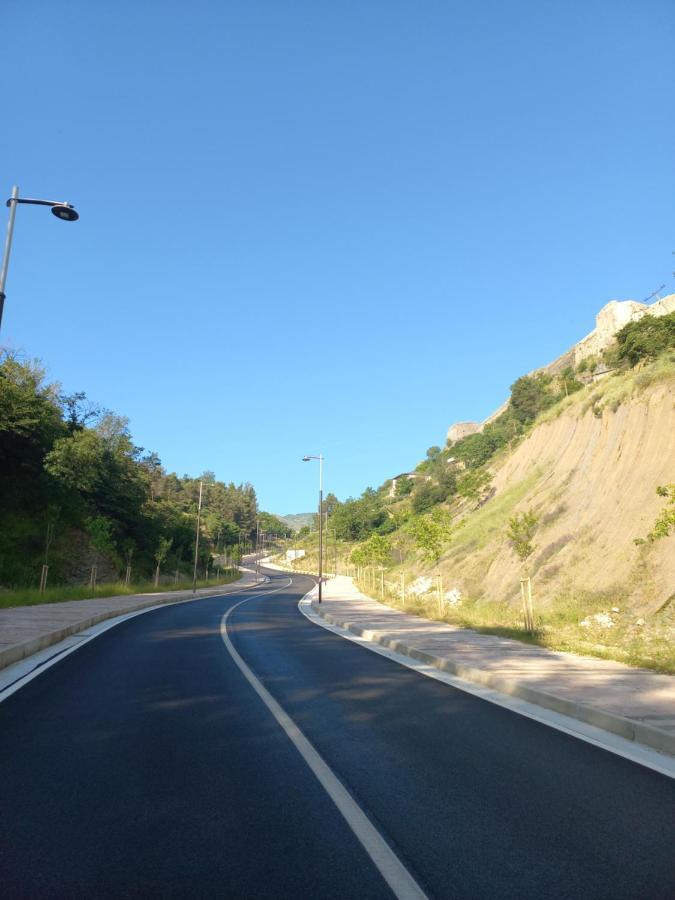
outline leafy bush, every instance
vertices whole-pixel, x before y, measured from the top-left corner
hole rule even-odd
[[[646,315],[637,321],[629,323],[617,332],[616,339],[618,346],[618,358],[633,367],[643,359],[652,359],[668,349],[675,346],[675,311],[665,316],[657,317]]]
[[[412,509],[415,514],[420,514],[427,511],[445,499],[445,495],[442,488],[430,481],[425,480],[418,483],[414,492],[411,503]]]
[[[489,473],[485,471],[469,471],[457,481],[457,492],[462,496],[469,499],[478,500],[482,498],[491,481],[491,477]]]
[[[450,516],[440,510],[435,510],[432,514],[412,518],[407,525],[407,529],[415,541],[417,547],[427,561],[436,563],[440,558],[446,544],[451,538],[453,531]]]
[[[590,355],[581,360],[577,367],[577,371],[580,375],[587,371],[594,372],[598,365],[598,359],[596,355]]]
[[[409,477],[401,477],[396,481],[395,497],[404,497],[409,495],[414,490],[414,479]]]
[[[534,376],[521,376],[511,387],[510,408],[515,418],[522,424],[526,424],[534,420],[538,414],[552,405],[557,398],[549,389],[553,378],[545,372]]]
[[[383,505],[383,497],[371,488],[367,488],[359,499],[350,498],[343,503],[339,503],[335,506],[330,521],[339,540],[365,540],[373,531],[384,531],[391,530],[388,513]]]
[[[356,565],[387,565],[391,560],[392,545],[390,539],[378,534],[372,534],[364,544],[362,544],[353,551],[350,558],[351,562]]]
[[[665,485],[656,487],[656,493],[660,496],[666,498],[666,503],[662,511],[647,536],[647,540],[651,543],[657,540],[667,537],[671,532],[675,532],[675,483]],[[645,543],[645,540],[638,538],[633,542],[639,545]]]
[[[468,436],[457,442],[452,449],[453,455],[464,463],[467,468],[477,468],[487,462],[499,447],[501,442],[493,435],[480,432]]]
[[[574,370],[571,366],[567,366],[560,374],[561,390],[561,396],[567,396],[580,390],[585,386],[576,378]]]

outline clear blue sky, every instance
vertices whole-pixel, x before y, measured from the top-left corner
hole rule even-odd
[[[211,468],[220,479],[253,482],[262,507],[281,514],[314,508],[317,472],[299,461],[304,453],[326,454],[326,488],[344,498],[414,465],[454,421],[483,419],[504,399],[514,378],[554,358],[593,328],[595,312],[609,299],[643,299],[664,282],[674,291],[675,6],[671,0],[421,0],[286,0],[95,2],[88,0],[4,0],[0,19],[3,41],[1,174],[6,197],[16,182],[24,195],[70,200],[82,213],[78,224],[62,224],[41,208],[19,208],[1,341],[45,362],[53,379],[128,417],[136,443],[158,452],[167,469],[194,475]]]

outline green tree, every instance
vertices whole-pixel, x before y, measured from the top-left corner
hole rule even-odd
[[[473,471],[469,470],[457,480],[457,493],[461,496],[471,500],[480,501],[484,498],[487,491],[491,483],[492,476],[486,471]]]
[[[467,468],[478,468],[487,462],[491,457],[499,445],[493,436],[490,433],[481,432],[467,436],[457,443],[452,449],[452,453],[455,458],[461,460],[465,464]]]
[[[409,495],[414,490],[414,479],[406,476],[403,476],[398,478],[396,482],[395,495],[398,498],[402,498]]]
[[[517,379],[511,387],[510,407],[515,418],[522,424],[526,424],[534,420],[539,413],[553,404],[556,398],[550,392],[551,376],[544,372],[534,376],[523,376]]]
[[[570,365],[560,372],[561,392],[561,396],[568,396],[580,390],[585,386],[576,378],[574,370]]]
[[[371,488],[367,488],[359,498],[355,499],[351,498],[335,507],[331,520],[331,526],[340,540],[360,541],[366,539],[371,533],[391,530],[391,525],[388,514],[384,506],[382,496]]]
[[[432,481],[424,479],[419,479],[411,500],[411,509],[417,515],[424,513],[445,500],[445,493],[439,486]]]
[[[436,510],[432,513],[422,516],[418,516],[410,519],[406,526],[408,531],[415,541],[417,549],[422,553],[423,558],[429,562],[437,563],[442,555],[444,548],[451,538],[454,530],[449,515],[440,510]]]
[[[654,358],[668,349],[675,347],[675,312],[661,317],[656,317],[649,314],[634,322],[630,322],[617,332],[616,336],[619,360],[628,362],[630,366],[635,366],[640,360]]]
[[[278,517],[266,512],[259,512],[258,517],[261,531],[281,537],[289,537],[292,533],[292,529],[285,523],[281,521]]]
[[[154,580],[155,587],[159,585],[160,571],[161,564],[164,562],[173,543],[172,538],[168,537],[161,537],[155,551],[154,555],[156,566]]]
[[[369,565],[384,565],[390,562],[392,548],[390,539],[382,535],[376,534],[372,534],[362,546],[363,551]]]
[[[96,586],[98,564],[100,556],[107,556],[113,557],[115,553],[114,531],[115,531],[114,523],[103,516],[94,516],[88,518],[85,522],[91,545],[95,548],[95,562],[92,569],[91,582],[92,586]]]
[[[539,520],[531,509],[526,512],[516,515],[509,520],[508,537],[513,550],[524,565],[534,552],[536,547],[533,543],[533,539]]]
[[[657,540],[667,537],[671,532],[675,532],[675,483],[656,487],[656,493],[660,496],[666,498],[666,503],[664,507],[647,536],[647,540],[650,544]],[[634,540],[636,544],[645,544],[645,539],[638,538]]]
[[[534,631],[534,614],[531,585],[531,579],[528,565],[528,561],[536,549],[533,540],[539,520],[531,509],[521,514],[518,514],[510,519],[507,535],[511,546],[523,566],[523,576],[521,580],[521,596],[523,605],[525,624],[526,629],[530,632]]]

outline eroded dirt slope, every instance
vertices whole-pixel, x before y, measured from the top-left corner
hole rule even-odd
[[[675,481],[675,383],[671,378],[625,400],[615,409],[589,405],[587,396],[581,396],[557,417],[539,424],[517,448],[494,466],[494,496],[480,509],[468,515],[442,565],[448,579],[475,597],[506,599],[517,595],[520,566],[504,537],[510,515],[532,508],[540,515],[541,524],[535,540],[538,549],[531,562],[540,601],[575,592],[604,592],[647,613],[657,611],[675,592],[675,538],[671,537],[639,547],[633,539],[646,536],[665,503],[656,493],[656,486]]]

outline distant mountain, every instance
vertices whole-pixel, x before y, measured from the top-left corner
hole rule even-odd
[[[295,531],[297,531],[306,526],[312,526],[315,514],[312,511],[307,513],[285,515],[277,515],[277,517]]]

